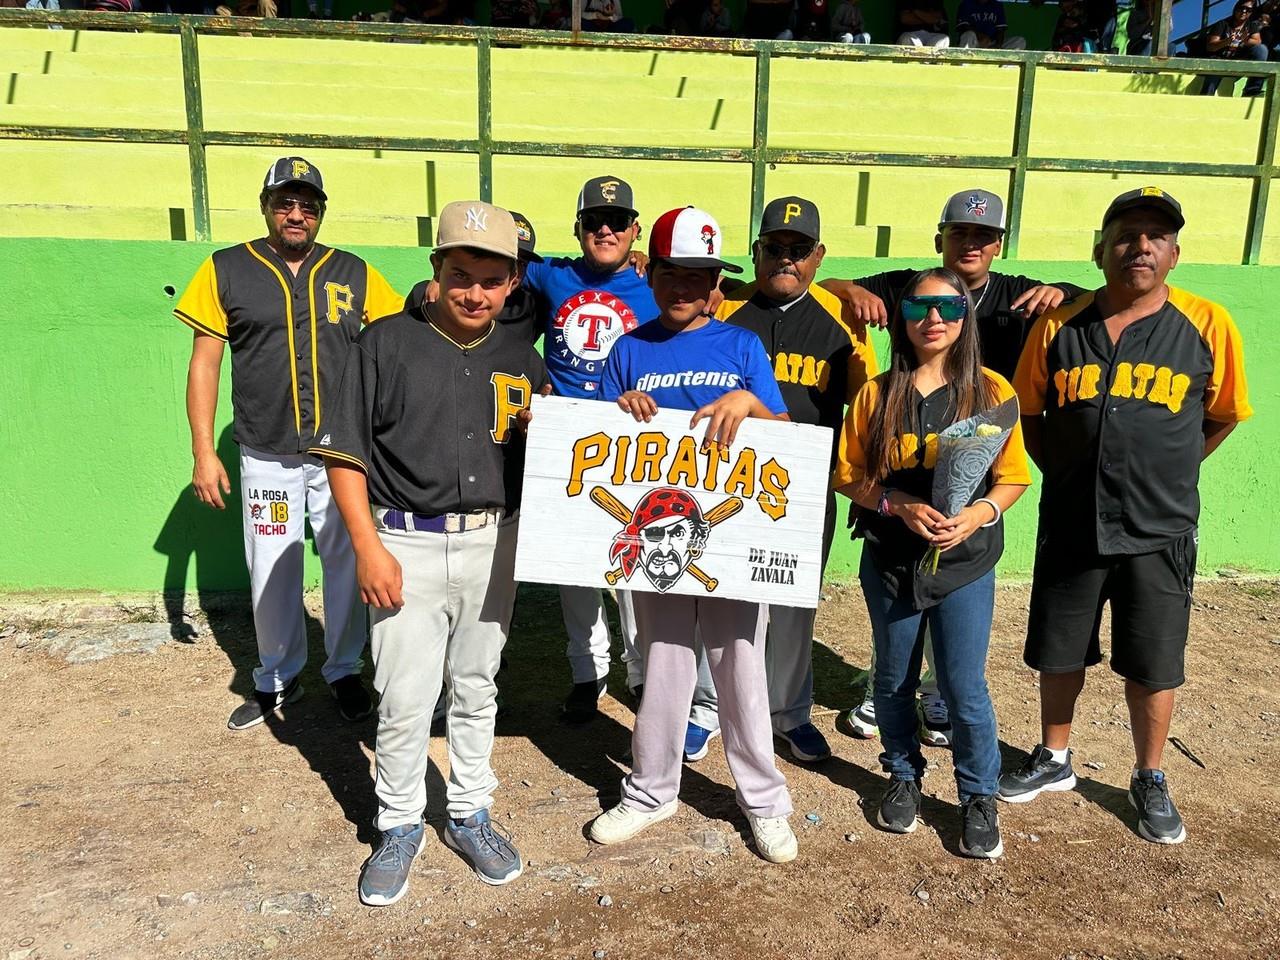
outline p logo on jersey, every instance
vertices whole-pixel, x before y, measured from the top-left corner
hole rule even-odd
[[[354,295],[349,285],[332,282],[327,282],[324,287],[327,301],[326,319],[329,324],[339,324],[345,314],[351,313],[354,308]]]

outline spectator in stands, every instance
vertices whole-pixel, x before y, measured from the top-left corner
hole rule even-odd
[[[731,13],[722,0],[709,0],[701,13],[699,35],[710,37],[728,37],[733,35],[733,23]]]
[[[678,35],[695,35],[700,23],[703,4],[698,0],[665,0],[665,10],[663,24],[663,29],[667,34]]]
[[[946,47],[950,45],[947,16],[941,0],[895,0],[899,33],[897,43],[903,45]]]
[[[795,35],[797,39],[811,41],[826,41],[830,34],[830,13],[829,0],[798,0]]]
[[[832,21],[832,39],[838,42],[847,43],[871,43],[871,38],[866,29],[860,6],[859,0],[843,0],[836,9]]]
[[[1051,44],[1051,49],[1064,52],[1092,52],[1096,49],[1090,37],[1086,10],[1081,0],[1059,0],[1059,14]]]
[[[1096,51],[1104,53],[1116,53],[1114,45],[1117,28],[1117,9],[1116,0],[1083,0],[1083,6],[1085,11],[1086,37],[1094,42]]]
[[[794,7],[794,0],[747,0],[743,25],[744,35],[749,38],[789,40],[793,38],[792,26]]]
[[[536,0],[491,0],[491,24],[496,27],[519,28],[528,28],[537,23],[539,11]]]
[[[1263,22],[1255,16],[1254,0],[1238,0],[1230,17],[1210,26],[1205,46],[1208,56],[1213,58],[1260,61],[1265,62],[1269,57],[1269,49],[1262,39]],[[1262,93],[1264,77],[1259,75],[1247,78],[1244,88],[1244,96],[1249,97],[1257,96]],[[1215,75],[1205,75],[1203,79],[1201,94],[1211,96],[1217,93],[1222,77]]]
[[[1002,0],[962,0],[958,10],[959,46],[966,48],[999,48],[1011,50],[1025,50],[1027,45],[1025,37],[1019,36],[1006,37],[1007,22]]]
[[[1126,54],[1137,56],[1149,56],[1152,51],[1152,19],[1151,0],[1136,0],[1130,11],[1126,29],[1127,45]]]
[[[600,32],[627,33],[635,32],[634,21],[623,16],[621,0],[585,0],[582,12],[582,26],[584,30]]]
[[[543,13],[539,26],[544,29],[562,31],[570,31],[572,26],[571,16],[567,0],[550,0],[548,7]]]

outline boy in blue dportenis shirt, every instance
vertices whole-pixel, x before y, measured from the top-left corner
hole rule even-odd
[[[699,635],[720,697],[720,715],[727,759],[760,856],[774,863],[787,862],[797,855],[797,840],[787,821],[792,806],[785,780],[775,766],[764,657],[767,606],[724,598],[633,591],[632,596],[647,680],[632,734],[633,769],[622,783],[621,803],[601,814],[591,825],[590,838],[604,845],[623,841],[676,812],[685,731],[697,677],[695,635]],[[720,231],[717,222],[703,211],[690,207],[667,212],[654,225],[650,241],[649,280],[660,311],[658,319],[619,339],[606,362],[600,393],[643,422],[651,419],[660,406],[694,411],[691,426],[707,420],[706,441],[729,446],[744,418],[789,419],[762,341],[753,332],[715,321],[704,312],[722,269],[741,270],[720,260]],[[661,534],[667,554],[678,538],[687,543],[706,535],[706,524],[692,495],[684,490],[656,490],[649,495],[668,498],[661,508],[669,514],[644,529]]]

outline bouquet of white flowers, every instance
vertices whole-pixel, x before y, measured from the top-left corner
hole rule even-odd
[[[1019,418],[1019,409],[1016,397],[1010,397],[996,407],[952,424],[937,435],[937,451],[931,499],[933,507],[949,518],[954,517],[968,504],[1002,450]],[[940,549],[933,546],[922,559],[920,569],[936,574],[940,558]]]

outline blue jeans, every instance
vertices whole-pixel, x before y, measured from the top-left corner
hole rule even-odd
[[[1244,49],[1243,54],[1239,59],[1250,60],[1257,62],[1264,62],[1268,60],[1270,52],[1265,44],[1256,44]],[[1216,95],[1223,77],[1214,75],[1204,75],[1200,95],[1211,96]],[[1247,78],[1243,91],[1243,96],[1249,97],[1258,96],[1263,92],[1264,78],[1259,76]]]
[[[917,735],[916,690],[919,684],[925,624],[932,638],[937,686],[948,706],[952,723],[955,774],[960,798],[995,794],[1001,767],[995,714],[986,683],[985,669],[994,605],[995,570],[947,595],[940,603],[922,612],[914,609],[909,595],[896,599],[889,595],[868,549],[864,549],[859,574],[871,621],[875,651],[874,701],[883,751],[880,756],[882,767],[894,780],[920,779],[926,766]]]

